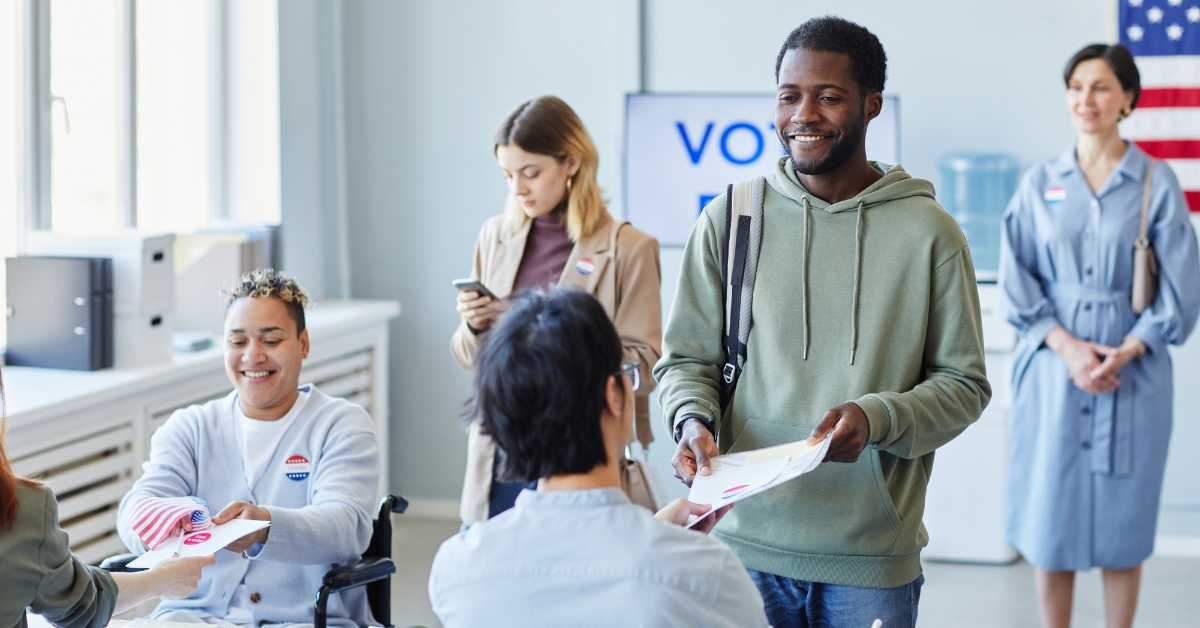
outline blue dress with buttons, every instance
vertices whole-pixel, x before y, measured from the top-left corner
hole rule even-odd
[[[1131,308],[1134,244],[1138,234],[1148,156],[1132,144],[1098,193],[1093,194],[1075,158],[1075,146],[1028,171],[1004,215],[999,283],[1004,317],[1020,332],[1012,375],[1006,532],[1008,541],[1033,565],[1046,570],[1085,570],[1095,567],[1120,569],[1140,565],[1152,552],[1172,418],[1172,366],[1166,345],[1184,343],[1200,315],[1200,266],[1196,237],[1178,181],[1168,166],[1159,162],[1152,176],[1149,236],[1160,266],[1158,299],[1139,316]],[[1140,339],[1149,351],[1119,372],[1120,387],[1111,393],[1093,396],[1075,387],[1061,358],[1043,343],[1047,334],[1059,325],[1080,339],[1117,347],[1128,334]]]

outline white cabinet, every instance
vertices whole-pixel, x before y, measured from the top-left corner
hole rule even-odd
[[[999,293],[996,285],[980,283],[979,291],[985,346],[985,364],[993,396],[980,419],[957,438],[937,450],[931,478],[927,493],[924,520],[930,539],[922,557],[932,560],[1005,564],[1017,559],[1017,553],[1005,542],[1004,529],[1007,452],[1007,421],[1010,397],[1009,384],[1015,335],[999,312]]]
[[[82,372],[4,366],[3,375],[9,404],[7,449],[16,473],[42,479],[58,494],[60,523],[70,536],[72,549],[89,563],[126,550],[115,533],[116,506],[141,472],[141,463],[148,458],[151,435],[176,409],[226,395],[232,388],[224,372],[223,351],[218,347],[194,355],[176,356],[171,362],[147,368]],[[388,321],[399,314],[399,304],[389,301],[318,302],[306,315],[312,346],[301,375],[301,383],[312,383],[327,394],[346,398],[366,408],[374,419],[383,457],[379,495],[386,493],[388,414]]]

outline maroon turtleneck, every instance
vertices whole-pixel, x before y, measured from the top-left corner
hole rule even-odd
[[[530,228],[523,256],[513,286],[513,294],[536,288],[544,289],[558,284],[564,268],[574,246],[567,232],[565,221],[565,207],[560,207],[549,213],[534,219]]]

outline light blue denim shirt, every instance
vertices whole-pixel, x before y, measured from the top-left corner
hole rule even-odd
[[[708,536],[655,520],[649,510],[631,503],[619,488],[576,491],[522,491],[514,508],[445,541],[435,558],[428,588],[434,611],[447,628],[483,626],[691,626],[752,628],[767,626],[761,597],[740,561],[727,546]]]

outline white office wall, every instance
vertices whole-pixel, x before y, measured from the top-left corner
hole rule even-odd
[[[405,311],[392,327],[392,489],[417,497],[458,499],[465,465],[466,438],[456,422],[469,392],[469,377],[449,356],[449,339],[458,323],[451,280],[468,275],[480,223],[501,211],[506,189],[492,153],[492,134],[503,116],[520,102],[544,94],[556,94],[574,107],[592,133],[601,154],[600,181],[612,193],[618,188],[622,93],[637,89],[637,6],[634,1],[566,2],[555,0],[493,2],[450,0],[435,2],[347,1],[344,19],[348,196],[353,295],[364,298],[401,299]]]
[[[315,299],[349,297],[349,288],[346,283],[344,219],[339,200],[345,192],[340,174],[340,145],[344,116],[340,115],[341,72],[334,66],[340,58],[336,29],[340,18],[339,3],[333,0],[288,0],[278,2],[280,203],[282,252],[281,269],[294,275]]]
[[[538,0],[407,2],[345,0],[344,29],[349,233],[354,297],[400,298],[405,312],[393,325],[392,380],[392,488],[420,498],[458,498],[467,441],[455,423],[469,392],[469,378],[449,357],[448,342],[457,322],[450,280],[467,274],[480,222],[499,212],[506,191],[491,154],[491,134],[504,113],[521,101],[547,92],[561,96],[579,112],[601,149],[601,181],[611,199],[619,201],[623,92],[637,90],[643,67],[645,88],[655,91],[772,92],[775,55],[787,32],[809,17],[833,12],[866,25],[880,37],[889,55],[888,91],[901,97],[901,161],[913,174],[938,182],[936,166],[940,154],[956,150],[1006,151],[1017,155],[1024,167],[1060,152],[1074,137],[1065,112],[1060,71],[1069,54],[1088,43],[1110,39],[1112,0],[1013,1],[1000,4],[937,0],[907,3],[866,0],[819,3],[790,0],[672,0],[565,2]],[[664,304],[673,295],[680,250],[663,250]],[[651,459],[664,466],[671,446],[660,429]],[[644,40],[638,38],[639,15],[647,22]],[[639,61],[639,41],[645,41],[646,58]]]

